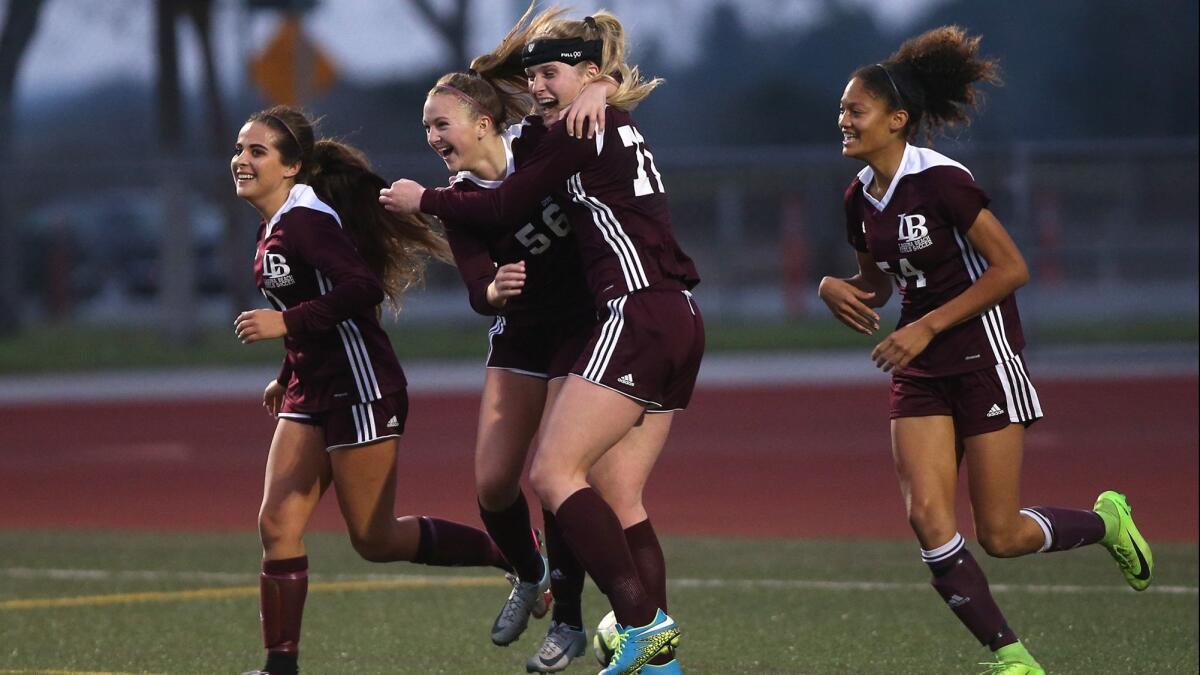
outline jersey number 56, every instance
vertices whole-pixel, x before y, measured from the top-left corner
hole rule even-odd
[[[537,255],[545,251],[551,246],[552,240],[545,234],[537,231],[535,224],[530,222],[520,229],[515,235],[519,242],[527,247],[531,254]],[[555,235],[560,238],[567,236],[570,232],[570,224],[556,203],[551,202],[542,210],[542,220],[546,227]]]

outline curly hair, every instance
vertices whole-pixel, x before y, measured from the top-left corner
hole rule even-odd
[[[864,65],[852,73],[873,95],[887,102],[890,110],[906,110],[909,114],[905,140],[912,140],[923,131],[929,140],[949,127],[971,124],[971,111],[983,104],[984,94],[976,88],[977,81],[997,85],[1002,84],[998,60],[979,56],[980,36],[969,37],[962,27],[952,25],[936,28],[905,41],[896,52],[881,63]]]

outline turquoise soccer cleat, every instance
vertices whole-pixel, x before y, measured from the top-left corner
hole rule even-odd
[[[680,629],[674,620],[659,609],[652,622],[642,627],[621,627],[618,636],[618,643],[609,666],[602,670],[599,675],[628,675],[636,673],[650,660],[666,648],[678,646]]]

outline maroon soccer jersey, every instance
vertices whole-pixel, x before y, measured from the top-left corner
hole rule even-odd
[[[421,210],[480,232],[510,231],[513,224],[526,222],[528,215],[540,209],[544,198],[551,195],[565,213],[575,233],[590,292],[596,307],[603,307],[605,301],[669,280],[690,289],[700,281],[693,263],[677,244],[673,233],[664,184],[641,133],[628,113],[609,106],[606,110],[605,132],[592,139],[570,137],[562,120],[551,127],[530,158],[494,190],[468,192],[448,189],[426,190],[421,200]]]
[[[545,196],[536,207],[523,218],[485,232],[464,227],[449,219],[444,219],[448,238],[457,266],[467,287],[472,309],[482,314],[507,316],[509,324],[522,324],[553,320],[591,305],[584,280],[575,238],[565,215],[551,197]],[[511,175],[526,162],[547,131],[539,118],[531,117],[505,131],[503,137],[507,158],[507,175]],[[498,266],[524,260],[526,264],[526,282],[520,295],[510,298],[502,311],[487,303],[486,290],[493,279]],[[467,171],[462,171],[452,178],[450,189],[464,193],[493,190],[501,186],[504,182],[487,180]]]
[[[383,288],[341,226],[340,217],[305,184],[294,185],[286,202],[270,221],[260,226],[254,269],[257,286],[272,305],[282,312],[288,333],[283,340],[287,351],[282,378],[291,372],[286,391],[289,409],[301,412],[315,412],[374,400],[405,388],[405,377],[375,311],[384,298]]]
[[[989,264],[968,242],[966,234],[990,200],[964,166],[932,150],[907,145],[895,178],[881,201],[873,198],[865,190],[874,178],[870,166],[861,171],[845,193],[846,226],[849,242],[859,251],[870,254],[882,270],[894,276],[901,295],[901,315],[897,328],[907,325],[959,295],[983,274]],[[940,376],[972,371],[1008,361],[1025,347],[1015,295],[1009,295],[994,307],[936,336],[924,351],[903,370],[909,375]]]

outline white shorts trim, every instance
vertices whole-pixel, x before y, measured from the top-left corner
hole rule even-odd
[[[360,441],[353,443],[335,445],[326,447],[326,452],[331,452],[340,449],[349,449],[373,444],[382,441],[392,439],[397,439],[401,438],[401,434],[390,434],[364,441]]]
[[[545,380],[549,380],[548,373],[542,373],[524,370],[516,368],[497,366],[487,366],[484,368],[491,370],[500,370],[514,373],[515,374],[527,376]]]
[[[604,388],[619,394],[625,397],[647,406],[661,406],[661,403],[641,399],[628,393],[617,390],[614,388],[580,374],[572,373],[568,375],[577,377],[597,386]]]

